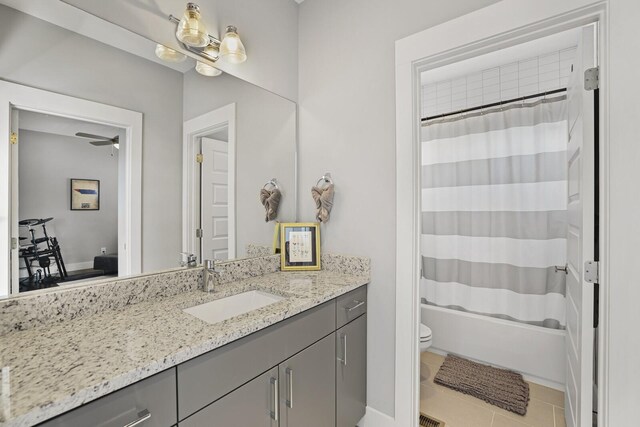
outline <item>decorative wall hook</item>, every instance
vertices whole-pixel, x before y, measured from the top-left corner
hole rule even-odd
[[[317,181],[316,186],[317,188],[320,184],[320,183],[324,181],[324,182],[329,184],[333,184],[331,173],[327,172]]]

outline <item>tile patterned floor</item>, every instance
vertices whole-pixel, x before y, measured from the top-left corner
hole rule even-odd
[[[564,419],[564,393],[556,390],[530,382],[530,400],[526,416],[521,416],[496,407],[476,398],[460,393],[434,383],[433,379],[445,357],[433,353],[427,352],[421,355],[421,394],[420,403],[421,411],[442,421],[449,427],[566,427]]]

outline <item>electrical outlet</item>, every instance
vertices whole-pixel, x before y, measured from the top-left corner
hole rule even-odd
[[[102,247],[100,251],[102,255],[105,255],[107,250],[106,249],[105,247]]]

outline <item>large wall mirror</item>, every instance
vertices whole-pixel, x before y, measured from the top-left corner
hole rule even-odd
[[[36,2],[0,0],[0,101],[0,131],[7,131],[12,143],[0,149],[0,161],[7,166],[0,191],[0,238],[5,241],[0,249],[0,298],[30,292],[46,292],[110,278],[150,273],[178,267],[187,259],[183,252],[194,254],[200,264],[205,259],[226,260],[270,253],[276,221],[296,221],[296,103],[232,75],[242,64],[218,67],[224,72],[204,68],[204,75],[197,71],[193,53],[180,62],[161,61],[154,52],[159,41],[180,51],[180,44],[166,41],[167,34],[175,34],[176,25],[165,18],[163,32],[130,31],[131,22],[118,22],[101,9],[101,4],[116,7],[114,2],[51,2],[45,7],[33,7]],[[277,218],[267,221],[260,190],[276,191],[280,193]],[[159,14],[145,2],[119,1],[120,7],[134,7],[137,13]],[[79,19],[92,23],[90,32],[83,33]],[[186,4],[175,4],[180,17]],[[250,57],[251,40],[244,40]]]

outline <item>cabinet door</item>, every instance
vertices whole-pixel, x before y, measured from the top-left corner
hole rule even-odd
[[[280,427],[333,427],[335,423],[335,343],[334,334],[331,334],[279,365],[281,414]]]
[[[179,423],[179,427],[278,427],[279,410],[278,403],[278,368],[275,367],[235,390],[224,397],[209,405]]]
[[[335,330],[335,301],[333,300],[304,312],[191,360],[178,366],[178,404],[179,420],[184,419],[202,408],[226,395],[238,387],[304,349]]]
[[[336,427],[353,427],[365,415],[366,401],[366,313],[336,331]]]

